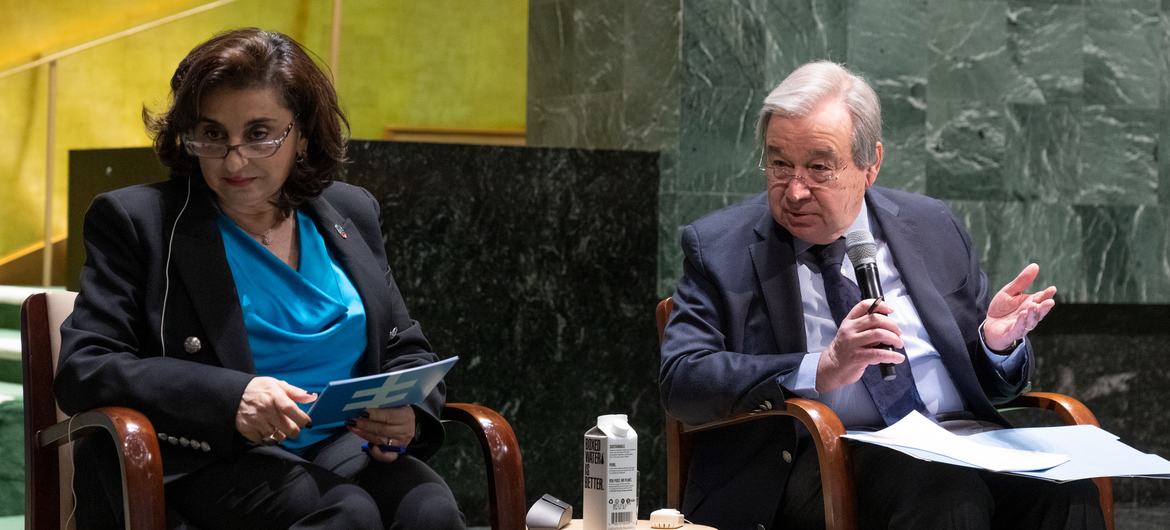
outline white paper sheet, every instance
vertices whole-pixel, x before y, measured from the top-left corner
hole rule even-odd
[[[999,472],[1014,471],[1036,471],[1050,469],[1069,461],[1069,457],[1063,454],[1026,450],[980,443],[965,436],[959,436],[949,432],[916,411],[913,411],[900,421],[880,431],[870,433],[854,432],[845,435],[846,438],[887,446],[901,447],[923,451],[967,463],[973,466]]]
[[[895,425],[874,433],[850,432],[845,438],[884,446],[923,460],[984,469],[1015,475],[1059,482],[1099,477],[1137,477],[1170,479],[1170,461],[1154,454],[1144,453],[1121,442],[1116,435],[1092,425],[1078,425],[994,430],[962,437],[951,433],[914,411]],[[1051,464],[1062,459],[1063,463]]]

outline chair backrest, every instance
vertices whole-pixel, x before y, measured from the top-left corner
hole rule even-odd
[[[29,296],[22,305],[21,324],[25,435],[26,487],[26,528],[66,528],[64,523],[74,507],[71,493],[72,471],[72,444],[42,448],[37,439],[38,432],[68,418],[57,406],[53,386],[60,347],[60,325],[73,310],[76,293],[67,291],[50,291]],[[72,520],[67,528],[73,528]]]
[[[666,503],[668,508],[680,509],[690,463],[692,444],[691,436],[683,431],[681,422],[666,413],[664,417],[665,423],[664,427],[667,449],[666,461],[667,465],[667,499]],[[668,297],[658,303],[656,310],[656,320],[660,346],[666,326],[673,307],[672,298]]]

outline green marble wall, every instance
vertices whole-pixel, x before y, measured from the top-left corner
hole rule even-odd
[[[527,132],[529,145],[638,150],[660,150],[675,144],[678,134],[678,36],[680,15],[679,0],[529,0]]]
[[[677,229],[705,213],[761,190],[764,184],[753,168],[757,155],[753,127],[763,95],[797,65],[821,57],[845,63],[868,78],[882,97],[886,158],[878,183],[946,199],[972,230],[993,285],[1005,283],[1030,260],[1042,263],[1042,282],[1057,284],[1066,303],[1170,303],[1170,161],[1156,156],[1170,149],[1170,2],[1154,0],[693,0],[626,3],[609,0],[533,0],[530,5],[528,140],[533,145],[662,150],[658,293],[670,294],[681,268]]]
[[[630,23],[632,12],[604,0],[532,0],[530,4],[528,140],[531,145],[660,149],[656,295],[669,296],[681,271],[680,227],[709,212],[763,190],[753,129],[763,96],[798,65],[817,58],[843,62],[869,78],[883,104],[885,159],[878,183],[945,199],[970,228],[992,283],[1002,285],[1030,260],[1042,264],[1042,282],[1058,285],[1060,304],[1034,335],[1040,366],[1034,388],[1076,395],[1094,410],[1103,427],[1140,449],[1164,455],[1170,424],[1158,410],[1164,400],[1166,327],[1170,295],[1170,156],[1170,108],[1170,0],[648,0],[655,24]],[[1165,528],[1170,504],[1170,482],[1115,478],[1119,528]],[[658,72],[654,107],[637,109],[648,121],[631,118],[641,86],[626,79],[646,79],[635,68]],[[612,82],[604,90],[579,80],[602,73]],[[625,394],[635,402],[645,389],[631,386]],[[663,107],[660,93],[674,94],[673,107]],[[569,451],[544,445],[541,451]]]

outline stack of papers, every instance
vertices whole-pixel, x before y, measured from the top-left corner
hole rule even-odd
[[[966,436],[953,434],[915,411],[893,425],[876,432],[849,432],[844,438],[884,446],[923,460],[940,462],[1059,482],[1098,477],[1124,476],[1130,477],[1170,478],[1170,461],[1156,455],[1143,453],[1119,441],[1118,437],[1095,426],[1085,425],[994,430]]]

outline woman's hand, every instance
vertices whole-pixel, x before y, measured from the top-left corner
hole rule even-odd
[[[315,400],[317,396],[285,382],[271,377],[254,377],[245,389],[238,408],[235,421],[237,430],[248,440],[260,444],[275,444],[287,438],[295,438],[299,436],[300,430],[310,422],[309,416],[297,406],[297,403],[309,403]]]
[[[347,422],[347,426],[350,431],[369,442],[369,454],[373,459],[388,463],[395,461],[400,454],[392,451],[384,451],[378,446],[385,445],[401,448],[408,446],[415,436],[416,420],[414,410],[410,405],[394,408],[370,409],[364,412],[360,418]]]

